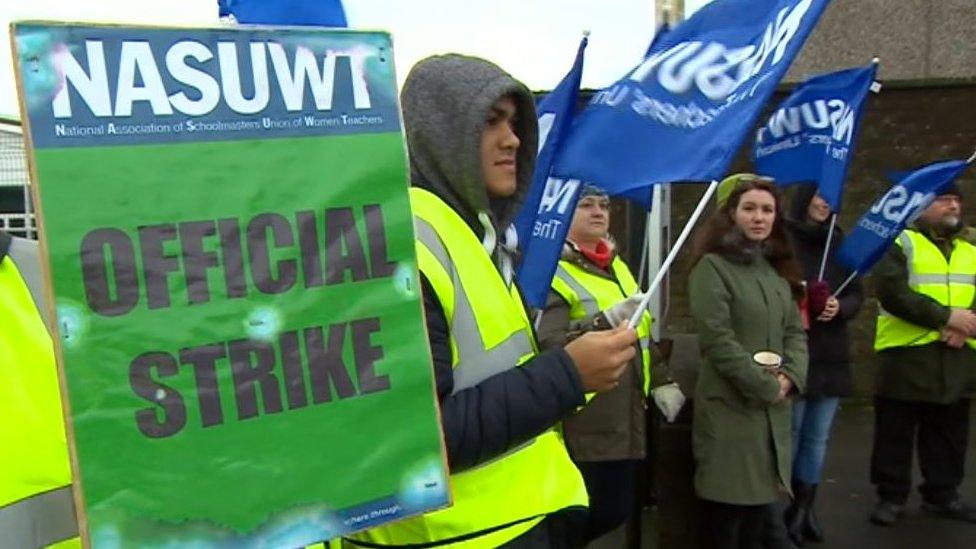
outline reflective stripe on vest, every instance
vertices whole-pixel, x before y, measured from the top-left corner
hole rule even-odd
[[[455,389],[473,386],[487,377],[513,368],[534,356],[536,345],[524,307],[516,289],[507,287],[476,235],[452,209],[430,192],[411,187],[410,195],[415,221],[418,267],[433,289],[444,311],[450,330]],[[410,518],[349,536],[351,543],[362,542],[367,546],[443,546],[473,548],[497,547],[519,536],[539,523],[545,515],[569,507],[586,505],[588,500],[582,478],[557,434],[551,429],[522,446],[479,466],[450,476],[453,505],[449,508]]]
[[[0,508],[0,539],[4,540],[0,546],[15,548],[31,548],[46,547],[78,536],[73,497],[70,485],[46,492],[36,494]]]
[[[914,291],[931,298],[943,306],[966,308],[971,307],[976,296],[976,247],[959,238],[953,239],[953,249],[948,262],[940,249],[919,231],[908,229],[898,236],[895,244],[901,247],[906,259],[909,287]],[[879,307],[874,347],[876,351],[888,348],[925,345],[940,340],[940,332],[916,325],[895,316]],[[966,344],[976,349],[976,339],[968,338]]]
[[[451,310],[445,312],[450,328],[454,388],[453,393],[476,385],[485,379],[506,370],[532,356],[535,352],[529,336],[522,326],[514,325],[513,331],[500,341],[485,341],[474,310],[468,298],[459,275],[448,253],[433,227],[421,218],[415,217],[414,226],[418,243],[427,249],[437,262],[437,266],[449,278],[452,289]],[[509,290],[512,300],[521,301],[513,284]]]
[[[78,535],[70,489],[71,477],[52,341],[16,265],[10,256],[0,260],[0,317],[3,321],[0,331],[0,443],[0,547],[43,547]]]
[[[615,257],[611,265],[612,280],[590,272],[568,261],[560,260],[551,286],[570,306],[570,321],[588,319],[639,291],[636,281],[626,265],[620,257]],[[648,394],[650,383],[650,338],[652,318],[649,312],[645,312],[639,325],[637,331],[641,346],[643,371],[641,373],[644,392]]]

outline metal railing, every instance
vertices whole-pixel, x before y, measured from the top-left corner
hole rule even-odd
[[[9,195],[6,191],[11,191],[17,197],[13,201],[7,200],[0,211],[0,229],[14,235],[33,239],[37,237],[36,224],[36,219],[32,209],[30,194],[30,186],[23,135],[16,131],[5,131],[12,126],[7,126],[0,133],[0,190]]]

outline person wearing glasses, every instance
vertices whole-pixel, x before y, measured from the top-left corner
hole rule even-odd
[[[880,526],[892,526],[901,518],[912,486],[911,475],[913,452],[917,450],[923,481],[920,488],[924,513],[967,522],[976,522],[976,509],[961,499],[958,489],[963,480],[970,421],[970,400],[976,390],[976,319],[973,309],[976,294],[976,247],[960,237],[962,205],[960,189],[952,183],[921,213],[912,225],[898,236],[894,244],[873,270],[879,306],[874,348],[877,358],[875,404],[875,427],[870,476],[879,498],[869,520]]]

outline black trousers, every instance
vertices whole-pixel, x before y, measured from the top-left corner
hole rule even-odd
[[[796,549],[789,536],[784,519],[784,515],[787,508],[787,504],[785,500],[781,500],[767,506],[767,515],[763,529],[763,545],[764,549]]]
[[[916,445],[917,432],[917,450],[923,482],[919,489],[924,501],[935,504],[943,504],[959,498],[957,489],[963,480],[966,451],[968,440],[970,402],[967,398],[947,405],[926,402],[908,401],[875,397],[875,428],[871,467],[871,482],[875,485],[879,499],[902,505],[907,501],[912,485],[911,472],[913,451]]]
[[[637,489],[639,460],[620,460],[613,461],[575,462],[583,477],[590,500],[584,535],[587,542],[593,541],[624,523],[631,517],[635,509],[635,501]]]
[[[711,549],[762,549],[767,527],[767,523],[773,512],[775,504],[761,505],[734,505],[707,500],[703,500],[706,514],[706,534],[704,547]]]
[[[530,530],[503,545],[500,549],[580,549],[585,545],[582,528],[586,517],[587,512],[584,507],[568,508],[551,514]]]

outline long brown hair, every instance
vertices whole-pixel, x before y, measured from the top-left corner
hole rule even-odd
[[[765,241],[764,255],[780,276],[788,281],[794,294],[799,296],[802,292],[802,274],[791,243],[786,231],[786,221],[783,215],[782,195],[778,187],[765,178],[743,178],[730,193],[725,203],[712,213],[704,228],[698,232],[692,251],[691,263],[692,269],[706,253],[726,254],[740,251],[731,244],[727,237],[732,231],[739,231],[734,222],[734,214],[744,193],[753,190],[759,190],[767,192],[773,196],[775,204],[775,217],[771,233]]]

